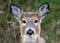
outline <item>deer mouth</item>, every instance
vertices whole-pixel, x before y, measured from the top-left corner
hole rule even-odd
[[[24,41],[31,42],[36,41],[36,40],[38,36],[36,35],[30,35],[32,36],[28,35],[25,35],[24,37]]]

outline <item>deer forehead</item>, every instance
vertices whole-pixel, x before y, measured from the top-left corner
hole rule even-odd
[[[39,19],[39,16],[37,12],[24,12],[23,14],[22,12],[22,17],[20,18],[25,19],[31,20],[34,19]]]

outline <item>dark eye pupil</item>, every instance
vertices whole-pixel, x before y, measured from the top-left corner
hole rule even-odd
[[[23,23],[26,23],[26,21],[23,21]]]
[[[39,20],[35,20],[34,23],[37,23],[38,21]]]

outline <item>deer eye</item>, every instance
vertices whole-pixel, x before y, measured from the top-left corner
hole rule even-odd
[[[24,20],[21,22],[26,23],[26,21]]]
[[[38,21],[39,20],[35,20],[34,23],[37,23]]]

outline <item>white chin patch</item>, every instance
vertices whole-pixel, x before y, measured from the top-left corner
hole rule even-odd
[[[25,35],[24,37],[24,41],[27,42],[32,42],[36,41],[38,36],[37,35],[33,35],[29,36],[30,35]]]

